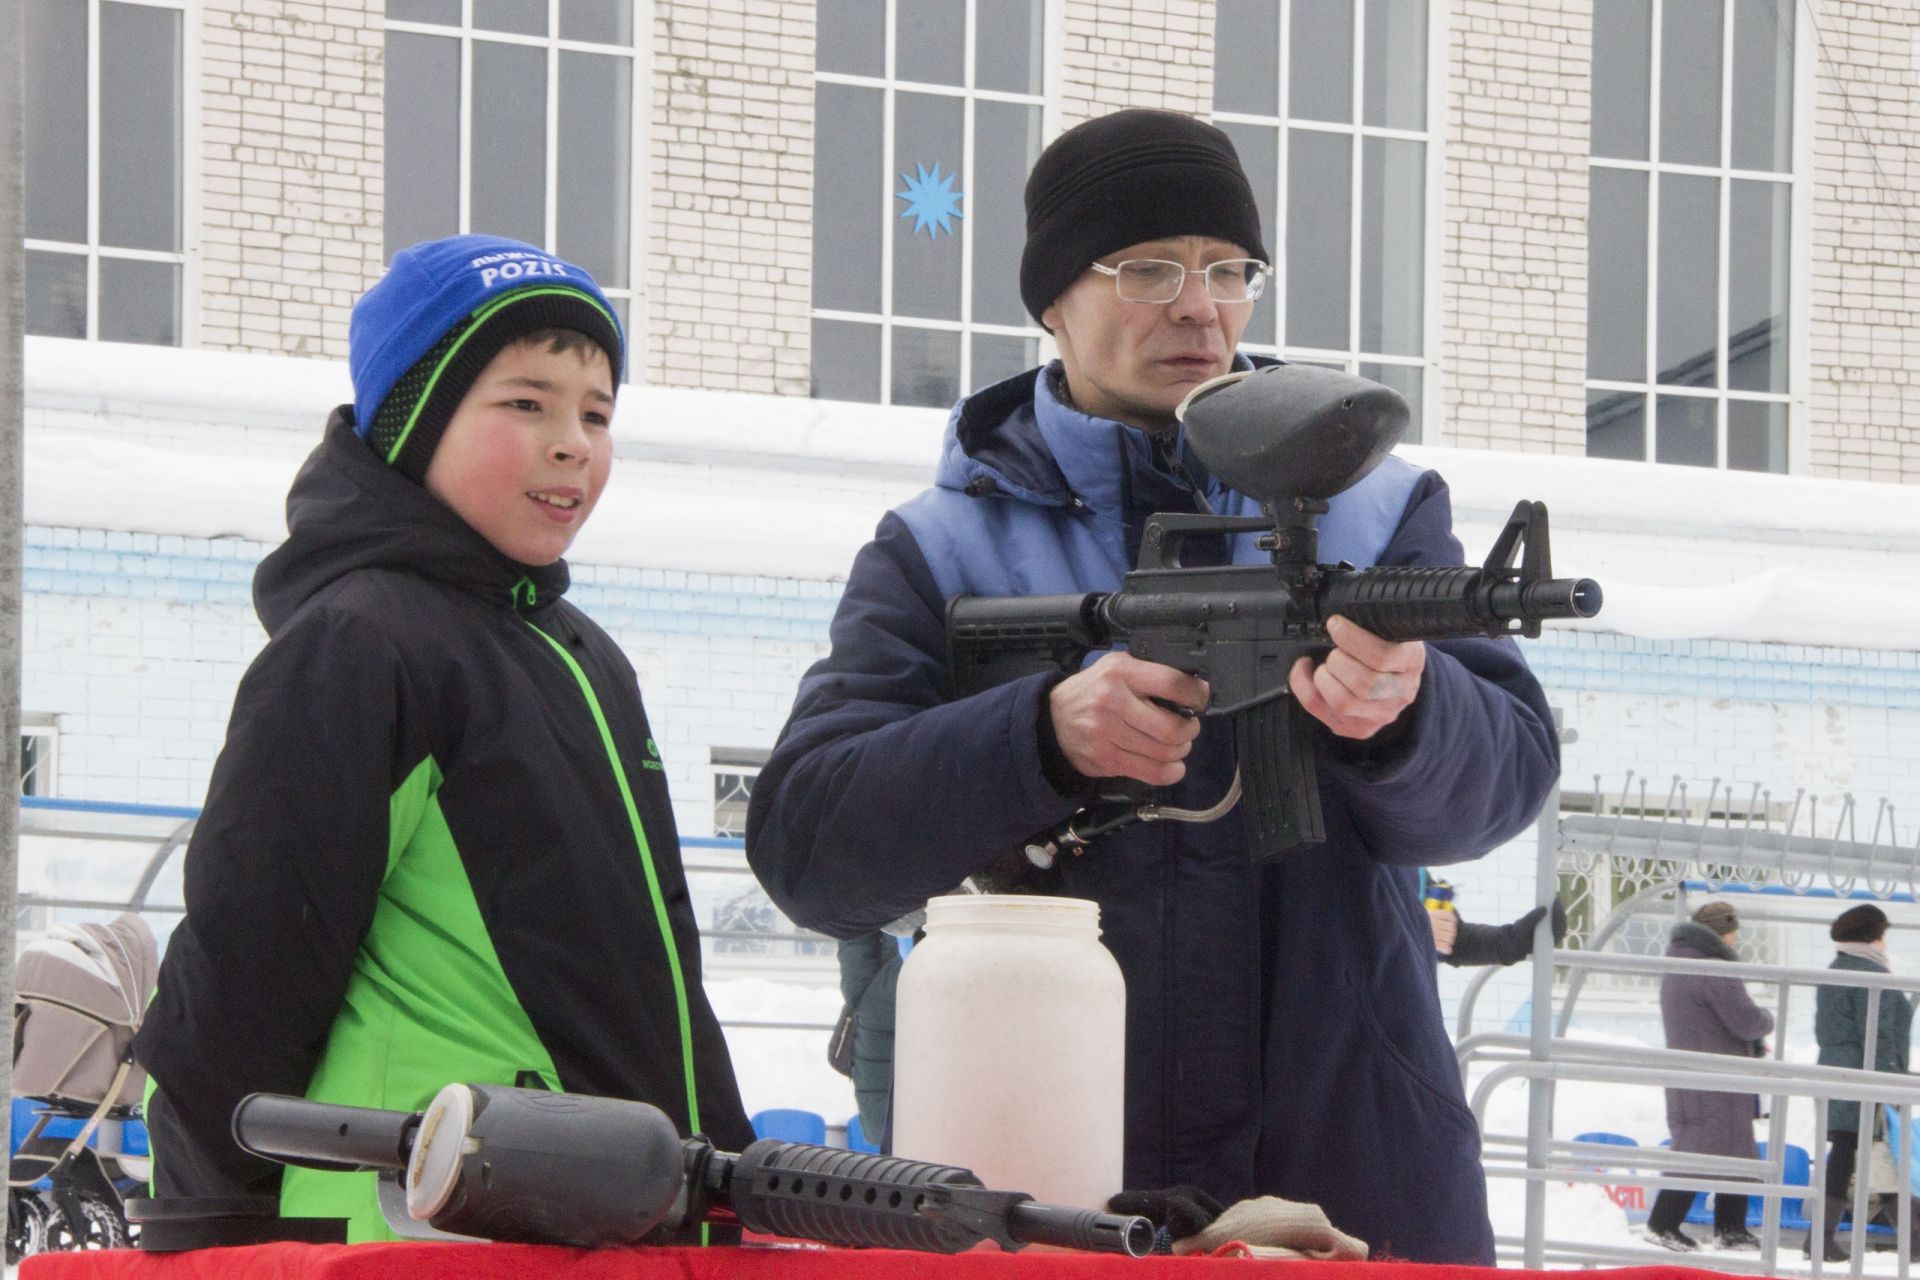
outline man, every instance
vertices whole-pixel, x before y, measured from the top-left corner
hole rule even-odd
[[[1181,715],[1207,705],[1206,685],[1176,670],[1111,652],[1072,676],[1034,676],[957,700],[947,668],[942,612],[949,597],[1113,590],[1134,561],[1149,512],[1195,509],[1198,488],[1218,511],[1248,512],[1255,504],[1211,479],[1180,443],[1173,412],[1195,385],[1246,363],[1235,354],[1268,260],[1249,183],[1224,133],[1174,113],[1130,110],[1085,123],[1050,144],[1029,176],[1022,298],[1059,343],[1059,362],[975,393],[955,407],[935,487],[887,515],[853,567],[831,631],[832,652],[803,679],[791,719],[753,791],[748,856],[771,896],[797,922],[850,937],[908,913],[1072,814],[1103,775],[1142,780],[1168,805],[1206,808],[1225,793],[1236,768],[1229,720]],[[1261,1193],[1314,1202],[1380,1254],[1433,1262],[1492,1263],[1478,1139],[1439,1014],[1430,931],[1417,892],[1418,868],[1472,858],[1527,827],[1558,770],[1547,705],[1514,645],[1501,639],[1391,644],[1336,618],[1331,653],[1295,665],[1291,692],[1327,728],[1318,745],[1326,842],[1265,867],[1251,864],[1239,814],[1208,824],[1136,824],[1057,864],[1057,891],[1099,902],[1104,936],[1128,982],[1126,1185],[1136,1191],[1195,1184],[1227,1203]],[[1333,503],[1321,526],[1321,559],[1366,564],[1461,564],[1440,477],[1391,458]],[[1265,562],[1251,537],[1234,539],[1235,560]]]

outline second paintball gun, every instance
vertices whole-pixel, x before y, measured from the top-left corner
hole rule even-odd
[[[1223,483],[1260,502],[1261,516],[1159,512],[1144,527],[1138,565],[1118,591],[1008,598],[957,596],[947,606],[947,632],[956,690],[961,697],[1037,671],[1077,671],[1091,651],[1114,646],[1203,678],[1212,686],[1207,715],[1233,715],[1239,773],[1226,798],[1208,810],[1174,810],[1155,805],[1147,788],[1124,780],[1103,780],[1096,801],[1027,846],[1027,857],[1040,867],[1124,823],[1162,819],[1209,821],[1242,804],[1253,859],[1270,860],[1325,839],[1315,769],[1314,720],[1289,696],[1288,675],[1297,657],[1326,650],[1328,618],[1338,615],[1389,641],[1539,634],[1543,620],[1592,617],[1601,608],[1601,590],[1593,580],[1552,578],[1545,504],[1520,501],[1482,566],[1356,568],[1318,563],[1317,521],[1333,497],[1369,474],[1403,434],[1410,412],[1399,394],[1377,383],[1318,366],[1278,365],[1224,376],[1197,387],[1178,411],[1191,452]],[[1181,554],[1188,540],[1255,533],[1271,564],[1186,565]]]
[[[1009,1251],[1031,1243],[1142,1256],[1151,1250],[1154,1228],[1146,1218],[1037,1203],[1023,1193],[987,1189],[966,1169],[835,1148],[761,1139],[737,1154],[718,1151],[703,1138],[682,1139],[664,1112],[644,1103],[485,1084],[449,1084],[419,1113],[325,1104],[282,1095],[252,1094],[232,1117],[235,1140],[247,1152],[280,1162],[336,1171],[379,1170],[381,1209],[397,1233],[418,1236],[421,1224],[457,1238],[602,1247],[666,1242],[700,1223],[733,1223],[757,1233],[832,1243],[952,1253],[990,1239]],[[161,1214],[165,1201],[151,1201],[144,1213],[143,1247],[189,1247],[205,1240],[156,1245],[145,1236],[172,1225]]]

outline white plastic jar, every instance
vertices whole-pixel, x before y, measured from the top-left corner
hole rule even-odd
[[[935,898],[928,905],[924,939],[910,952],[898,979],[893,1107],[894,1154],[971,1169],[991,1189],[1025,1192],[1041,1202],[1104,1209],[1108,1197],[1122,1189],[1125,990],[1119,967],[1100,940],[1098,904],[1083,899],[1008,895],[960,895]]]

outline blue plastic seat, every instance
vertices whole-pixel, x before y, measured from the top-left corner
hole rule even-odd
[[[1622,1146],[1635,1147],[1639,1145],[1635,1139],[1623,1134],[1600,1131],[1593,1131],[1575,1135],[1573,1141]]]
[[[1622,1209],[1630,1222],[1644,1221],[1647,1214],[1644,1191],[1638,1184],[1623,1183],[1603,1188],[1608,1196]],[[1629,1147],[1639,1147],[1639,1143],[1630,1136],[1606,1131],[1590,1131],[1575,1135],[1574,1141]]]
[[[826,1123],[824,1117],[814,1112],[797,1109],[776,1108],[759,1111],[751,1116],[751,1123],[757,1137],[824,1146],[826,1136]]]
[[[1796,1144],[1787,1144],[1785,1151],[1783,1181],[1792,1185],[1806,1186],[1810,1184],[1811,1159],[1808,1150]],[[1780,1206],[1780,1224],[1783,1229],[1806,1230],[1811,1226],[1804,1212],[1804,1199],[1787,1199],[1783,1197]],[[1748,1221],[1750,1227],[1757,1229],[1763,1219],[1764,1199],[1754,1196],[1749,1202]],[[1768,1154],[1768,1144],[1760,1141],[1757,1146],[1759,1156],[1764,1159]]]
[[[848,1149],[862,1152],[878,1154],[880,1150],[878,1146],[867,1139],[858,1113],[849,1118],[846,1128]]]

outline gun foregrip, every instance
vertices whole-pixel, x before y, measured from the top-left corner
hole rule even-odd
[[[1249,707],[1233,715],[1242,793],[1241,801],[1251,857],[1256,864],[1271,861],[1295,850],[1325,841],[1315,758],[1313,719],[1293,698],[1284,696]]]
[[[1348,573],[1330,582],[1318,601],[1320,621],[1338,614],[1388,641],[1433,640],[1487,635],[1522,634],[1537,637],[1543,620],[1593,616],[1599,609],[1600,587],[1588,579],[1557,579],[1522,582],[1503,577],[1489,577],[1485,570],[1465,567],[1378,567]]]

